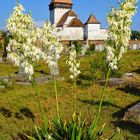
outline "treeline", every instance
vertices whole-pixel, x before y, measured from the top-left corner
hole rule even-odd
[[[140,40],[140,31],[132,31],[131,40],[137,40],[135,39]]]

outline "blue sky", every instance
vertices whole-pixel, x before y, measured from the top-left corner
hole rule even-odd
[[[82,23],[86,22],[87,18],[89,17],[90,13],[94,14],[101,23],[103,28],[107,27],[106,20],[106,15],[110,9],[112,5],[116,6],[118,0],[73,0],[74,5],[73,7],[74,11],[78,14],[79,18],[84,22]],[[49,10],[48,6],[51,0],[19,0],[20,2],[24,7],[26,11],[32,10],[32,15],[35,20],[39,25],[43,23],[42,22],[48,19],[49,19]],[[15,5],[15,1],[17,0],[0,0],[0,29],[4,29],[5,27],[5,22],[6,20],[12,12]],[[139,30],[140,32],[140,5],[138,5],[138,9],[137,13],[133,19],[133,23],[132,28],[134,30]]]

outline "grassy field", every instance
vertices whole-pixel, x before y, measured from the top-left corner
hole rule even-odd
[[[41,119],[36,95],[32,86],[28,85],[19,85],[13,84],[12,86],[5,89],[0,89],[0,140],[11,140],[18,135],[19,132],[25,132],[31,130],[34,126],[34,120],[41,126]],[[135,92],[139,92],[139,94],[131,91],[126,93],[125,88],[117,87],[108,87],[106,91],[99,123],[101,127],[105,122],[106,128],[104,134],[104,138],[106,138],[112,134],[118,126],[121,130],[120,140],[140,140],[140,126],[123,122],[122,119],[124,113],[128,107],[140,101],[140,91],[138,90]],[[97,108],[99,104],[99,98],[102,88],[103,87],[96,83],[92,84],[91,78],[92,74],[90,73],[89,56],[79,58],[81,62],[81,71],[83,76],[78,80],[77,93],[78,97],[77,98],[78,109],[82,114],[83,118],[86,117],[87,121],[92,121],[97,111]],[[59,64],[60,72],[60,76],[65,79],[57,81],[57,83],[59,94],[59,101],[61,116],[69,119],[72,115],[73,111],[73,87],[72,83],[69,79],[68,68],[66,64],[65,65],[66,58],[62,58]],[[40,84],[37,86],[40,94],[42,105],[45,109],[45,113],[49,120],[53,119],[56,114],[55,105],[55,98],[53,86],[53,81],[49,81],[44,84]],[[124,73],[127,72],[135,72],[140,75],[140,51],[128,51],[125,55],[123,59],[120,64],[120,71]],[[0,64],[0,76],[4,76],[11,75],[18,71],[18,69],[9,64]],[[40,63],[35,66],[36,76],[42,76],[50,73],[47,67],[44,63]],[[92,57],[96,57],[96,53]]]

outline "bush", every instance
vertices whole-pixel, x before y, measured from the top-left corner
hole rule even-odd
[[[89,55],[94,53],[95,51],[95,44],[92,44],[92,46],[91,44],[87,50],[86,55]]]
[[[82,50],[82,44],[78,41],[73,41],[72,44],[73,44],[77,54],[81,54]]]

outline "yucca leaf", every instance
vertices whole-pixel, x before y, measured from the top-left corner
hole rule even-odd
[[[71,139],[71,140],[75,140],[75,135],[76,127],[76,123],[74,123],[72,132]]]
[[[26,135],[25,136],[30,140],[36,140],[36,139],[30,136]]]
[[[80,128],[78,136],[77,135],[76,140],[81,140],[82,132],[82,128]]]
[[[42,139],[38,130],[38,128],[35,124],[35,129],[37,136],[39,139],[39,140],[43,140]]]

